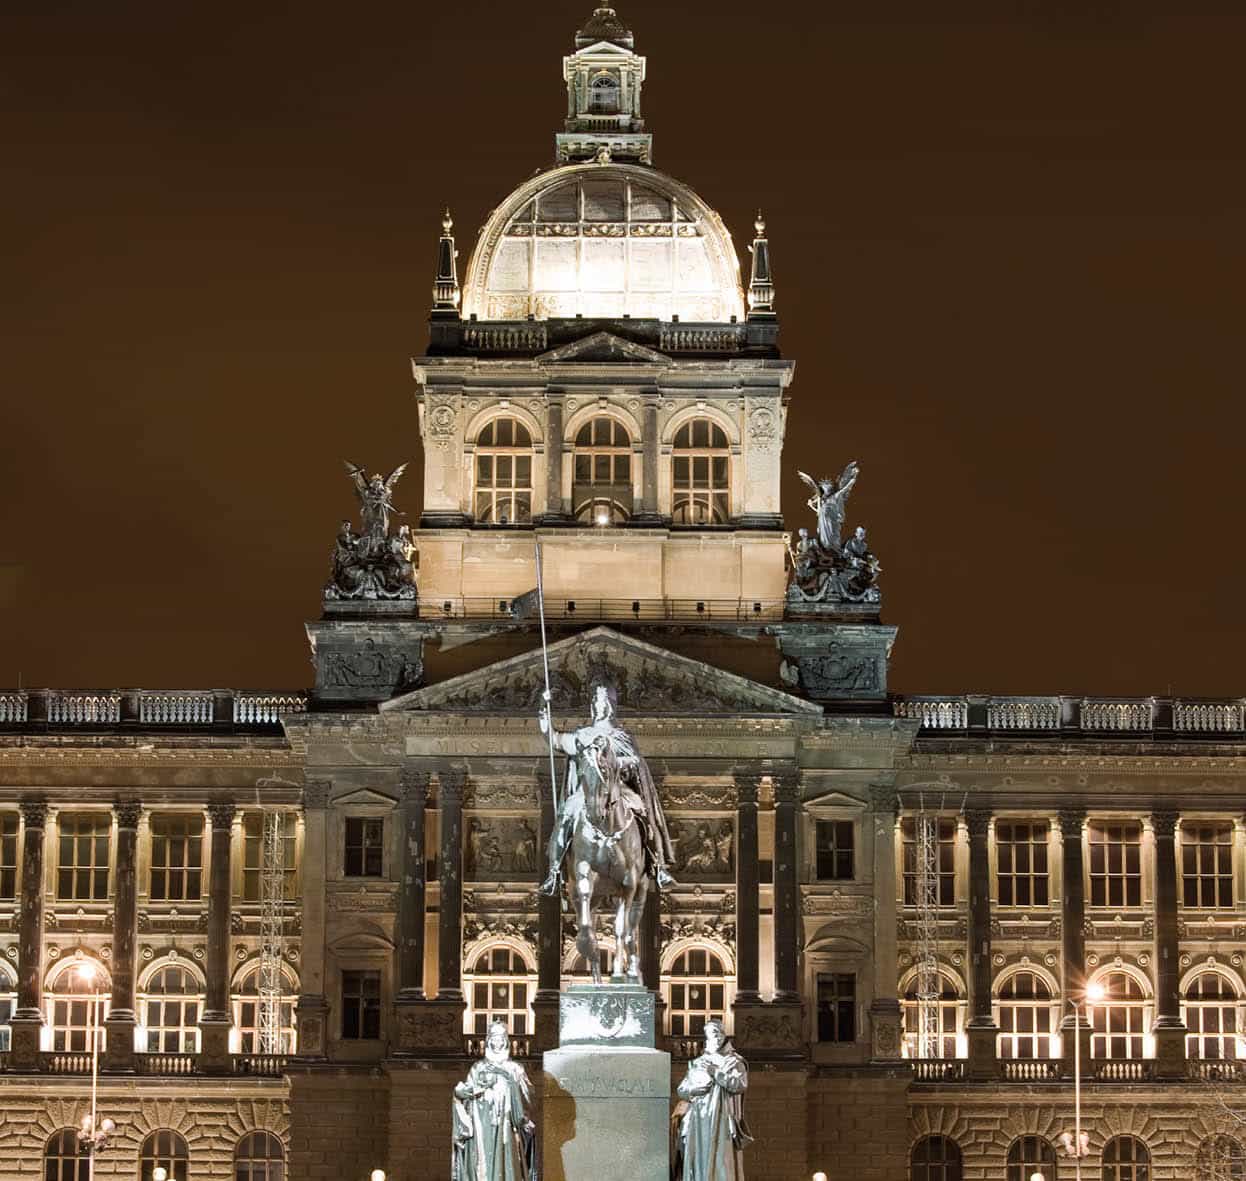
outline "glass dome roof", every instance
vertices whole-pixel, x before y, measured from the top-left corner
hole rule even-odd
[[[632,165],[586,163],[557,168],[538,175],[511,194],[490,216],[471,259],[464,288],[463,315],[484,320],[635,317],[692,322],[727,322],[745,317],[739,268],[732,241],[719,216],[687,187],[650,168]]]

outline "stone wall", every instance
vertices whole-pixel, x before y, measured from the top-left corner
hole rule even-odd
[[[909,1130],[907,1095],[911,1076],[908,1068],[857,1068],[837,1070],[820,1069],[809,1081],[806,1107],[809,1142],[806,1176],[819,1169],[833,1178],[851,1178],[855,1181],[901,1181],[908,1176]]]
[[[290,1076],[291,1116],[289,1154],[291,1178],[300,1181],[343,1181],[367,1178],[373,1168],[390,1170],[388,1143],[390,1120],[389,1080],[378,1067],[339,1067],[311,1070],[292,1068]],[[394,1172],[395,1181],[406,1181],[421,1175],[414,1172],[400,1177]]]

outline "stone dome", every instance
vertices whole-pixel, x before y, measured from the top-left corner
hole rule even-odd
[[[484,321],[565,318],[638,318],[725,323],[745,316],[738,258],[722,219],[687,186],[641,165],[581,163],[544,171],[517,189],[489,216],[469,263],[463,294],[463,315]]]

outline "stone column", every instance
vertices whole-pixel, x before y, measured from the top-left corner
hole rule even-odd
[[[735,779],[737,798],[737,842],[736,881],[737,989],[735,1001],[737,1006],[756,1004],[759,1000],[759,925],[760,903],[759,875],[760,867],[758,825],[758,805],[761,775],[736,773]]]
[[[1086,813],[1079,809],[1065,809],[1058,812],[1062,842],[1062,981],[1066,1012],[1062,1020],[1064,1071],[1070,1077],[1074,1072],[1075,1037],[1080,1038],[1081,1070],[1083,1077],[1090,1077],[1090,1025],[1084,1014],[1079,1027],[1077,1018],[1068,1001],[1075,1000],[1081,1005],[1085,989],[1085,900],[1083,866],[1083,829]]]
[[[798,965],[799,937],[799,899],[797,827],[800,804],[800,786],[797,774],[793,772],[774,776],[775,808],[774,910],[775,932],[775,1002],[799,1001]]]
[[[633,521],[638,519],[642,523],[654,523],[663,519],[659,509],[659,467],[660,457],[657,397],[646,398],[642,412],[643,432],[642,445],[641,498],[638,513],[633,515]]]
[[[228,990],[230,963],[231,893],[231,826],[237,811],[233,801],[218,801],[208,805],[211,828],[210,844],[206,984],[205,1004],[201,1019],[201,1069],[211,1072],[223,1072],[229,1069],[229,1033],[231,1025]]]
[[[547,471],[546,502],[543,517],[547,519],[564,520],[569,516],[564,510],[562,489],[564,414],[564,408],[561,400],[550,399],[547,408],[547,426],[545,446],[545,455]]]
[[[425,816],[431,775],[426,771],[414,768],[404,768],[401,774],[401,801],[398,817],[402,827],[399,905],[400,919],[398,970],[399,1000],[421,1000],[424,996],[423,982],[426,905],[426,871]]]
[[[992,813],[985,810],[974,810],[967,813],[969,844],[969,921],[968,938],[970,962],[970,1014],[967,1026],[970,1077],[988,1081],[996,1076],[997,1027],[993,1018],[991,989],[992,985],[991,912],[988,837]]]
[[[533,1002],[535,1018],[536,1049],[540,1051],[557,1048],[558,1042],[558,1011],[561,974],[562,926],[560,898],[537,894],[538,923],[538,987]],[[546,850],[553,831],[555,817],[549,765],[543,759],[536,768],[535,778],[539,807],[539,846],[537,864],[537,878],[543,881],[548,871]]]
[[[47,804],[41,801],[27,801],[20,805],[24,828],[21,868],[21,907],[19,919],[17,1008],[11,1020],[11,1063],[17,1070],[31,1071],[37,1067],[40,1048],[40,1033],[43,1022],[41,1009],[43,912],[44,887],[43,874],[45,830],[47,819]]]
[[[112,948],[112,988],[110,1010],[106,1023],[107,1041],[104,1063],[106,1069],[116,1071],[134,1071],[134,1030],[137,1023],[135,1008],[135,953],[137,918],[137,832],[142,809],[138,803],[118,803],[114,808],[117,830]]]
[[[1163,1078],[1183,1078],[1185,1074],[1185,1025],[1181,1013],[1179,989],[1180,975],[1177,894],[1178,890],[1175,833],[1178,817],[1174,811],[1152,813],[1155,847],[1155,923],[1154,959],[1156,967],[1156,1020],[1154,1028],[1157,1076]]]
[[[296,1004],[297,1050],[299,1058],[320,1059],[325,1058],[328,1009],[325,994],[326,922],[326,835],[327,810],[332,784],[327,780],[308,780],[303,789],[304,830],[302,862],[300,868],[302,920],[302,935],[300,945],[300,975],[301,991]]]
[[[873,815],[874,953],[874,993],[870,1009],[872,1032],[872,1058],[876,1061],[895,1061],[901,1059],[901,1012],[898,997],[897,942],[897,915],[895,841],[898,801],[895,789],[889,785],[875,785],[870,788]]]

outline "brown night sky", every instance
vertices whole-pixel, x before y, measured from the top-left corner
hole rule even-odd
[[[770,222],[785,353],[798,361],[788,432],[785,512],[793,528],[808,515],[795,469],[838,471],[853,456],[864,466],[848,519],[866,524],[884,566],[884,618],[900,626],[892,684],[905,691],[1239,694],[1246,690],[1239,523],[1246,414],[1241,393],[1246,197],[1240,94],[1246,5],[1189,0],[884,0],[698,5],[619,0],[650,63],[645,105],[659,167],[690,183],[722,213],[742,250],[756,205]],[[564,103],[559,63],[593,3],[282,3],[58,2],[8,6],[0,67],[3,409],[0,443],[0,685],[301,686],[311,679],[301,621],[314,616],[337,521],[354,506],[341,457],[386,469],[420,454],[408,358],[423,348],[440,207],[453,205],[463,269],[482,218],[519,181],[549,162]],[[418,511],[418,463],[399,487],[399,507]]]

